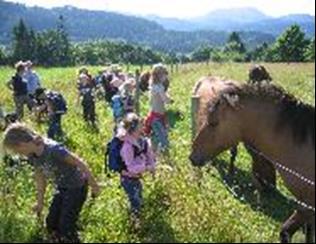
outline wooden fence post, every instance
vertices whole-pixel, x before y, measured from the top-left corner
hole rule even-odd
[[[191,99],[191,121],[192,139],[196,138],[195,137],[197,132],[197,113],[199,109],[200,103],[200,96],[192,96]]]
[[[137,69],[135,72],[136,85],[135,102],[135,111],[137,115],[140,115],[140,101],[139,103],[140,97],[140,71]]]

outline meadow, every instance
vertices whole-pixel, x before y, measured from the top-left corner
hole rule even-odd
[[[238,168],[236,175],[233,179],[227,176],[229,154],[224,153],[220,156],[223,162],[219,165],[209,165],[200,171],[192,167],[188,158],[191,146],[191,124],[190,120],[191,92],[195,83],[201,76],[216,75],[243,82],[247,80],[249,64],[223,63],[212,63],[208,64],[185,64],[171,74],[171,87],[170,91],[175,103],[169,106],[170,111],[181,111],[184,115],[184,119],[174,121],[170,134],[171,148],[171,158],[169,163],[174,166],[171,172],[159,161],[156,180],[149,175],[144,178],[144,209],[142,217],[142,229],[136,233],[132,232],[128,223],[127,200],[119,184],[118,176],[107,177],[104,171],[104,145],[112,136],[112,112],[103,100],[98,100],[97,109],[99,133],[92,129],[83,121],[81,107],[76,106],[76,76],[78,68],[37,68],[36,70],[42,79],[42,83],[45,87],[63,92],[68,102],[69,110],[63,121],[63,128],[67,135],[66,146],[83,158],[90,167],[102,186],[102,194],[95,200],[89,198],[82,212],[80,221],[81,237],[83,242],[278,242],[280,227],[294,208],[291,196],[279,179],[277,191],[263,196],[260,201],[257,193],[251,183],[251,159],[241,144],[236,164]],[[44,233],[42,224],[31,211],[32,207],[35,202],[35,191],[31,168],[27,166],[18,166],[14,168],[7,168],[0,160],[0,242],[28,242],[39,241]],[[315,63],[305,64],[264,64],[277,84],[307,103],[315,105]],[[5,85],[15,71],[10,67],[0,67],[0,101],[8,111],[13,110],[12,95]],[[41,133],[45,134],[47,125],[35,123],[33,118],[27,115],[24,121]],[[144,117],[148,111],[148,96],[141,97],[141,113]],[[88,67],[93,75],[102,67]],[[46,207],[52,195],[51,187],[47,195]],[[302,234],[298,233],[295,237],[296,241],[302,241]]]

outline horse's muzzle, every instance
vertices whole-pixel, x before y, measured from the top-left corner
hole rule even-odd
[[[200,167],[204,166],[206,161],[201,155],[197,154],[191,154],[189,158],[193,166]]]

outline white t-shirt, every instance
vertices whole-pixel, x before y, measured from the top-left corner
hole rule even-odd
[[[163,85],[161,84],[154,84],[150,87],[151,103],[151,108],[152,112],[154,112],[164,114],[165,112],[165,103],[167,103],[169,102],[165,93],[165,90]]]

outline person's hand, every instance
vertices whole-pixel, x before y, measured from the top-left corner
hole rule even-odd
[[[101,191],[100,186],[97,184],[93,185],[91,188],[92,194],[92,198],[96,198],[100,195]]]
[[[151,173],[153,175],[155,175],[156,170],[154,169],[156,168],[151,165],[147,165],[146,167],[147,171]]]
[[[36,205],[34,205],[32,209],[33,211],[37,216],[38,217],[40,218],[42,214],[43,208],[43,203],[38,202]]]

